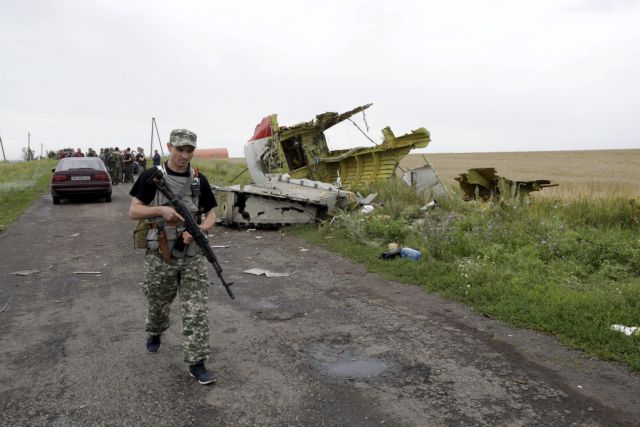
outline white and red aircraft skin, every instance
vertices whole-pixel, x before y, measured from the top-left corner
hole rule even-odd
[[[263,171],[261,157],[265,151],[265,147],[269,139],[272,135],[271,120],[271,116],[266,116],[256,127],[254,133],[250,140],[246,142],[244,147],[245,159],[251,176],[255,184],[262,184],[266,182],[268,178]]]

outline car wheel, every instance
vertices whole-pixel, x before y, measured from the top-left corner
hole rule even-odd
[[[55,196],[52,197],[53,201],[53,204],[60,204],[60,198]]]
[[[111,202],[112,198],[112,197],[111,193],[105,196],[105,202]]]

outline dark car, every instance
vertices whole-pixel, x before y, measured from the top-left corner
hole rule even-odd
[[[73,157],[61,159],[56,168],[52,170],[53,174],[51,184],[51,193],[54,204],[59,204],[61,198],[70,198],[78,196],[91,196],[104,197],[106,202],[111,202],[112,186],[111,179],[107,170],[103,162],[99,158],[93,157]]]

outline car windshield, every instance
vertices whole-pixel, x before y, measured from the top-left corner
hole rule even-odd
[[[60,161],[55,171],[73,170],[80,169],[94,169],[103,170],[104,168],[102,163],[100,159],[96,158],[68,158]]]

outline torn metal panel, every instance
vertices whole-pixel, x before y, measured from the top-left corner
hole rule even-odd
[[[222,190],[215,195],[221,198],[218,209],[218,219],[222,224],[254,227],[259,226],[273,226],[312,223],[322,215],[320,206],[304,206],[282,199],[275,199],[263,198],[254,194]]]
[[[269,278],[274,277],[288,277],[290,273],[281,273],[268,270],[259,268],[254,268],[243,271],[243,272],[248,274],[259,275],[264,275]]]
[[[249,226],[272,225],[272,226],[311,223],[325,219],[337,209],[349,209],[356,205],[356,197],[353,193],[333,188],[322,188],[322,185],[332,187],[327,184],[301,180],[278,181],[274,180],[267,185],[238,185],[227,187],[214,187],[218,201],[218,218],[223,224]]]
[[[551,184],[551,180],[514,181],[504,177],[497,175],[495,168],[473,168],[455,178],[459,183],[465,195],[466,200],[478,199],[487,200],[495,196],[500,196],[501,188],[508,188],[515,195],[524,196],[534,191],[539,191],[544,188],[558,186],[558,184]]]
[[[404,173],[401,179],[408,185],[415,189],[417,193],[425,194],[430,193],[432,198],[440,198],[446,195],[447,191],[445,187],[442,183],[435,170],[425,157],[425,165],[408,171]]]

